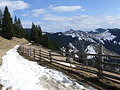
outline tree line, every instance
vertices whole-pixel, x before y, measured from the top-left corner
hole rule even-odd
[[[24,29],[21,23],[21,21],[19,17],[18,19],[15,15],[14,22],[13,21],[8,9],[8,8],[6,5],[3,15],[1,9],[0,11],[0,32],[2,37],[10,40],[11,39],[13,38],[11,37],[24,38],[25,38],[30,41],[33,41],[34,44],[41,45],[47,48],[54,50],[60,50],[60,45],[57,43],[50,40],[46,34],[42,34],[42,30],[40,26],[41,25],[36,25],[33,23],[32,22],[31,32],[30,36]]]
[[[32,24],[31,30],[30,39],[32,42],[33,40],[35,44],[38,44],[50,49],[55,50],[60,50],[60,44],[55,42],[51,41],[46,34],[42,34],[42,30],[40,26],[41,25],[35,25],[33,22]]]

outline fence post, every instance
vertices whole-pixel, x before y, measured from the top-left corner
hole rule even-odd
[[[27,51],[26,52],[27,57],[28,55],[28,49],[26,49]]]
[[[26,54],[26,46],[25,48],[25,56]]]
[[[84,51],[82,49],[82,52],[83,64],[88,65],[88,60],[86,59],[86,55]]]
[[[23,54],[24,52],[24,46],[23,48]]]
[[[31,47],[30,49],[30,57],[31,55]]]
[[[21,47],[21,51],[23,54],[23,47]]]
[[[103,63],[102,65],[103,60],[102,56],[103,52],[103,45],[99,45],[98,54],[98,67],[97,65],[98,69],[98,75],[97,73],[98,78],[102,78],[103,76]]]
[[[21,44],[18,49],[21,53]]]
[[[34,50],[34,61],[35,59],[35,48]]]
[[[29,47],[28,49],[28,57],[29,55]]]
[[[51,51],[49,51],[50,63],[52,63],[52,56]]]
[[[41,62],[41,50],[39,50],[39,57],[40,55],[39,59]]]

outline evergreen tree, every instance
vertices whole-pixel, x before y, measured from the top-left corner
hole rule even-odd
[[[2,11],[0,9],[0,28],[2,28],[2,18],[3,14],[2,16]]]
[[[59,51],[60,51],[60,44],[56,42],[52,41],[51,42],[52,46],[52,50]]]
[[[42,35],[42,45],[47,48],[52,49],[52,47],[49,39],[47,35]]]
[[[18,22],[16,15],[14,21],[15,34],[16,37],[20,38],[20,32]]]
[[[14,21],[15,32],[15,36],[19,38],[25,37],[25,31],[22,26],[20,18],[17,19],[16,15]]]
[[[20,18],[18,18],[18,23],[20,34],[20,38],[25,37],[25,31],[22,26]]]
[[[31,33],[31,37],[30,37],[33,42],[34,40],[34,43],[38,44],[39,42],[38,32],[36,26],[35,27],[34,23],[32,23]]]
[[[38,25],[37,29],[38,27],[38,34],[39,40],[39,44],[42,44],[42,31],[40,26]]]
[[[33,40],[35,44],[41,44],[43,46],[52,50],[60,50],[60,47],[59,43],[58,43],[51,41],[50,40],[47,35],[43,34],[45,35],[42,35],[42,31],[40,26],[39,25],[37,26],[36,24],[35,26],[33,22],[32,24],[31,32],[30,39],[32,42]],[[26,39],[27,37],[29,41],[29,36],[30,35],[26,34]]]
[[[30,36],[26,31],[25,33],[24,36],[25,34],[24,38],[26,38],[29,42],[30,40]]]
[[[6,5],[4,12],[2,23],[2,37],[9,39],[13,39],[12,38],[14,35],[14,29],[12,19],[7,6]]]

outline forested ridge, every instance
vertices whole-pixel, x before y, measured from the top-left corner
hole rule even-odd
[[[31,34],[29,35],[24,29],[21,22],[20,18],[17,18],[17,16],[15,16],[14,21],[10,14],[8,7],[6,6],[3,13],[2,12],[0,9],[0,34],[2,37],[10,40],[11,39],[14,37],[21,38],[25,38],[30,41],[33,41],[34,44],[41,45],[52,50],[60,50],[60,46],[59,43],[54,42],[50,40],[46,34],[42,34],[42,30],[40,26],[41,25],[36,25],[33,23],[32,22],[31,30]]]

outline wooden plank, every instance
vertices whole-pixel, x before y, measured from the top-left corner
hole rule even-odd
[[[39,59],[41,62],[41,48],[39,51]]]
[[[49,51],[49,53],[50,63],[52,63],[52,58],[51,51]]]
[[[103,59],[101,55],[102,55],[103,51],[103,46],[101,45],[99,45],[98,54],[98,65],[97,69],[98,67],[98,72],[97,76],[100,78],[104,77],[103,76],[103,69],[102,71],[103,67],[103,64],[99,62],[103,62]]]

